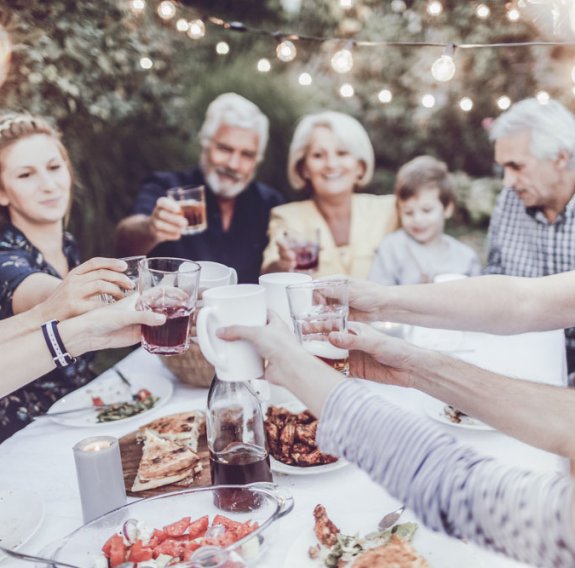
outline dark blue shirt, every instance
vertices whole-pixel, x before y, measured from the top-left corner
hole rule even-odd
[[[184,236],[178,241],[169,241],[159,244],[147,256],[170,256],[195,260],[211,260],[233,267],[238,272],[238,283],[257,283],[262,261],[263,252],[268,242],[267,232],[270,210],[284,201],[281,194],[267,185],[253,181],[236,197],[234,212],[228,231],[223,230],[217,198],[206,183],[200,170],[196,169],[182,172],[156,172],[145,180],[136,199],[132,213],[150,215],[154,209],[157,199],[166,195],[166,189],[182,185],[198,185],[202,184],[206,186],[207,229],[203,233]]]

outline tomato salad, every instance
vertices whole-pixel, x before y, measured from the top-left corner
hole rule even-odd
[[[258,523],[252,521],[238,522],[221,515],[216,515],[210,524],[208,514],[194,520],[188,516],[181,519],[160,529],[149,530],[133,519],[126,521],[120,531],[109,538],[102,548],[108,567],[114,568],[125,562],[146,562],[146,566],[169,566],[181,561],[189,560],[194,552],[201,547],[209,545],[223,548],[229,546],[243,538],[258,528]]]

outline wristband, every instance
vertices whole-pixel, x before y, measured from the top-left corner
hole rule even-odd
[[[64,345],[57,326],[59,322],[58,320],[51,320],[41,325],[41,327],[44,338],[53,360],[57,367],[60,368],[65,367],[75,362],[76,358],[70,355],[67,351]]]

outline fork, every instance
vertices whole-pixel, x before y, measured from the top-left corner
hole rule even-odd
[[[135,393],[134,392],[133,387],[131,383],[127,378],[119,369],[116,365],[113,368],[114,372],[118,375],[120,379],[129,389],[131,396],[132,400],[137,400],[138,398],[137,394]]]
[[[401,507],[387,514],[380,520],[378,524],[378,528],[380,531],[384,531],[395,525],[398,520],[405,510],[405,506],[401,506]]]
[[[0,551],[14,558],[30,562],[40,562],[44,563],[48,566],[52,567],[75,568],[79,568],[78,566],[67,563],[62,562],[27,554],[19,552],[0,546]]]

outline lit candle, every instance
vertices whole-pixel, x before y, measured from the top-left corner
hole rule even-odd
[[[87,438],[77,443],[73,448],[84,521],[85,523],[125,504],[126,498],[119,444],[116,438],[109,436]]]

